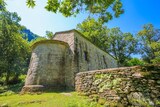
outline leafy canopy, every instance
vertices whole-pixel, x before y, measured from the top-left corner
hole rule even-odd
[[[49,31],[46,31],[46,37],[51,40],[52,40],[54,35],[53,32]]]
[[[22,28],[19,24],[19,22],[21,19],[15,12],[13,13],[6,11],[1,11],[0,14],[0,50],[0,74],[3,75],[1,74],[5,75],[6,79],[6,83],[10,82],[9,81],[9,77],[12,75],[16,77],[21,73],[25,71],[27,67],[27,63],[30,50],[28,43],[23,39],[21,33],[20,35],[20,31]]]
[[[109,48],[105,50],[108,50],[117,60],[120,65],[125,65],[126,62],[129,58],[130,60],[131,54],[132,54],[136,53],[137,47],[137,41],[131,33],[124,33],[119,29],[121,28],[112,28],[112,30],[111,28],[106,36],[108,36],[109,40],[104,42],[106,42],[106,45],[109,45]]]
[[[108,52],[113,55],[116,60],[117,58],[118,63],[124,65],[127,59],[130,59],[131,55],[132,54],[136,52],[137,46],[137,41],[131,33],[124,33],[119,29],[121,28],[115,28],[109,29],[105,26],[103,24],[101,21],[96,21],[96,20],[92,18],[85,19],[82,23],[77,25],[77,30],[78,30],[86,36],[92,43],[96,45],[103,50],[107,52]]]
[[[98,20],[97,22],[94,18],[88,18],[86,19],[81,23],[77,25],[77,30],[78,30],[86,36],[91,42],[99,47],[104,50],[105,50],[104,46],[103,42],[104,44],[104,39],[107,39],[105,38],[106,36],[106,32],[107,34],[106,29],[107,29],[106,26],[104,26],[102,22]]]
[[[7,4],[3,1],[5,0],[0,0],[0,12],[3,11],[7,10],[6,9],[5,5]]]
[[[143,29],[138,32],[139,43],[140,45],[140,50],[139,50],[142,55],[142,57],[145,61],[149,63],[154,63],[152,62],[156,63],[160,62],[160,29],[153,28],[155,27],[151,24],[147,24],[143,26]]]
[[[68,17],[70,16],[80,14],[78,13],[83,12],[85,11],[89,13],[90,15],[94,15],[104,22],[108,22],[110,20],[114,17],[119,17],[125,11],[122,8],[122,2],[119,0],[47,0],[47,6],[46,4],[45,9],[54,13],[60,12],[61,13],[65,16]],[[34,0],[27,0],[27,6],[32,8],[36,5],[36,1]]]
[[[131,58],[130,60],[126,61],[125,66],[133,66],[142,65],[140,66],[145,65],[145,62],[143,60],[136,58]]]

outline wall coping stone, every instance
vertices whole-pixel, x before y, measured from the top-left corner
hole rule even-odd
[[[77,75],[88,74],[94,74],[99,72],[103,73],[102,72],[106,73],[104,72],[111,72],[119,70],[133,69],[141,68],[141,66],[134,66],[130,67],[126,67],[112,68],[105,69],[97,70],[88,71],[77,73]]]
[[[35,43],[31,46],[31,49],[34,50],[38,45],[43,44],[59,44],[63,45],[67,47],[69,47],[68,43],[64,42],[65,41],[55,40],[43,40],[39,41]]]

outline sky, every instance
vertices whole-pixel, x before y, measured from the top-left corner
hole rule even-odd
[[[55,33],[55,32],[68,30],[73,29],[75,29],[77,24],[81,23],[88,15],[84,12],[80,14],[75,17],[71,17],[67,18],[63,16],[60,13],[56,14],[49,12],[48,11],[44,9],[47,0],[36,0],[36,7],[32,9],[33,8],[28,8],[26,5],[26,0],[7,0],[7,9],[11,12],[17,12],[20,17],[21,17],[21,22],[19,23],[25,26],[32,31],[32,32],[41,36],[45,36],[47,30]],[[120,27],[123,32],[130,32],[134,34],[135,34],[140,30],[141,30],[144,24],[152,23],[155,27],[156,28],[160,28],[160,8],[159,10],[160,4],[160,0],[122,0],[125,13],[118,18],[115,18],[107,23],[106,25],[108,28],[119,27]]]

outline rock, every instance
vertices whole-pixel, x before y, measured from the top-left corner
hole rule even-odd
[[[149,85],[150,84],[154,84],[156,82],[153,80],[148,80]]]
[[[158,84],[160,85],[160,80],[158,80],[157,83]]]
[[[146,99],[150,106],[154,106],[155,105],[153,101],[152,100],[148,98],[149,99]]]
[[[131,92],[134,92],[135,91],[135,87],[131,86],[130,89]]]
[[[27,85],[23,87],[21,91],[21,94],[28,93],[29,92],[30,93],[34,93],[32,92],[36,93],[40,93],[44,91],[44,86],[42,85]]]
[[[143,98],[143,94],[139,92],[134,92],[132,95],[134,99],[139,99]]]
[[[138,87],[137,89],[136,87],[136,90],[142,92],[143,90],[143,88],[142,87]]]
[[[151,93],[151,97],[154,98],[156,97],[156,95]]]
[[[92,94],[96,94],[98,92],[94,91],[91,91]]]
[[[153,93],[157,95],[159,95],[160,92],[156,90],[152,90],[152,94]]]
[[[136,78],[140,78],[144,76],[140,75],[142,74],[138,72],[135,73],[131,75]]]

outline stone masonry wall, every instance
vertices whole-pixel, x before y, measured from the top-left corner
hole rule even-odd
[[[40,88],[46,88],[58,89],[73,88],[74,86],[74,74],[71,70],[71,64],[72,54],[70,49],[67,43],[61,41],[49,40],[45,40],[43,41],[37,42],[33,47],[31,59],[30,64],[28,71],[24,88],[22,90],[26,91],[31,89],[32,91],[32,88],[35,89],[39,87]]]
[[[74,89],[75,83],[74,79],[76,74],[76,73],[81,72],[92,70],[100,69],[117,67],[117,63],[115,59],[112,56],[105,52],[101,50],[90,42],[81,34],[78,31],[74,30],[69,30],[71,31],[58,32],[55,34],[53,40],[46,40],[40,41],[34,44],[32,50],[32,54],[29,69],[28,71],[26,80],[25,85],[22,90],[40,90],[40,88],[52,87],[52,89],[61,87],[63,89],[67,88],[68,89]]]
[[[58,40],[63,41],[69,44],[69,45],[71,49],[73,54],[72,63],[72,72],[73,70],[75,74],[79,72],[82,72],[87,71],[100,69],[111,68],[117,67],[117,62],[112,56],[98,48],[98,47],[94,45],[82,35],[82,34],[75,30],[71,30],[69,31],[59,32],[55,34],[53,40]]]
[[[80,33],[76,32],[75,31],[74,38],[74,42],[75,40],[74,45],[75,50],[74,53],[75,53],[74,60],[76,62],[74,62],[77,69],[77,72],[81,72],[86,71],[102,69],[109,68],[113,68],[117,67],[117,62],[112,56],[105,52],[100,49],[85,38],[83,36],[82,37]]]
[[[52,39],[54,40],[58,40],[68,43],[69,46],[73,53],[74,53],[74,32],[64,33],[63,32],[61,33],[55,34],[54,38]]]
[[[92,100],[97,101],[101,104],[105,105],[107,107],[117,106],[120,107],[132,107],[136,106],[137,107],[160,107],[160,65],[149,65],[151,66],[146,66],[142,67],[138,66],[133,67],[117,68],[100,70],[90,71],[78,73],[76,76],[75,83],[75,89],[83,95],[85,95],[89,96]]]

